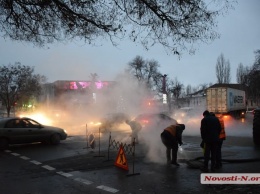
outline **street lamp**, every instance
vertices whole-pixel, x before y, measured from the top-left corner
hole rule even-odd
[[[161,76],[163,77],[162,87],[162,90],[165,95],[166,93],[166,79],[167,75],[165,74]]]
[[[167,75],[165,74],[163,75],[162,76],[163,80],[162,85],[163,99],[163,104],[167,104],[167,100],[166,89],[166,79]]]
[[[15,87],[14,85],[10,87],[12,91],[14,94],[12,95],[15,95],[16,85]],[[16,102],[14,102],[13,105],[14,117],[15,115],[15,110]]]

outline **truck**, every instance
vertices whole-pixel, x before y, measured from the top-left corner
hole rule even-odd
[[[242,88],[239,84],[216,84],[206,89],[206,107],[209,112],[213,112],[216,115],[229,115],[235,118],[243,118],[245,117],[246,109],[246,99],[245,92]]]

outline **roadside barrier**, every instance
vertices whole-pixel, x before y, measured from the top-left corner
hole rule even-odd
[[[104,155],[100,155],[100,137],[101,131],[99,127],[98,139],[99,137],[98,143],[99,141],[98,148],[99,148],[98,155],[94,157],[104,157]]]
[[[121,148],[122,148],[125,154],[132,155],[132,164],[133,168],[132,169],[132,173],[125,176],[141,175],[139,174],[141,173],[135,173],[135,147],[136,143],[135,142],[135,137],[133,143],[129,144],[124,143],[114,140],[116,139],[112,140],[111,132],[110,131],[109,140],[108,152],[107,156],[108,154],[108,160],[107,158],[108,162],[110,160],[109,156],[110,158],[110,149],[114,148],[115,149],[119,151],[120,149]]]
[[[94,133],[92,133],[88,131],[88,127],[86,123],[86,137],[87,145],[86,149],[90,148],[95,149],[95,137]]]
[[[89,148],[95,149],[96,145],[95,140],[96,139],[94,134],[93,132],[89,132],[87,124],[86,125],[86,134],[87,148],[86,146],[87,150]],[[100,155],[100,136],[101,132],[99,127],[98,138],[98,155],[93,157],[105,157],[102,155]]]

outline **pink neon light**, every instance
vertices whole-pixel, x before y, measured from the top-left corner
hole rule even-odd
[[[97,89],[101,89],[103,87],[103,83],[101,81],[99,82],[95,82],[96,87]]]
[[[80,89],[84,89],[90,87],[92,82],[69,82],[69,89],[74,90]],[[107,82],[97,81],[99,82],[95,82],[95,85],[96,89],[102,89],[104,87],[109,85],[109,83]]]

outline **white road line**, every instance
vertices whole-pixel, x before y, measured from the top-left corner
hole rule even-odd
[[[113,193],[115,193],[119,191],[119,190],[109,187],[102,185],[98,186],[96,188],[107,191]]]
[[[56,173],[61,175],[65,177],[70,177],[74,175],[60,171],[58,172],[56,172]]]
[[[88,185],[92,184],[93,182],[85,179],[79,178],[75,178],[74,180],[82,183]]]
[[[31,159],[25,156],[21,156],[20,158],[26,160],[28,160]]]
[[[31,161],[30,162],[37,165],[39,165],[43,163],[33,160]]]
[[[43,165],[45,166],[41,166],[44,168],[51,171],[56,169],[52,167],[47,165]]]
[[[20,156],[20,154],[16,153],[10,153],[15,156]]]
[[[99,185],[101,186],[98,186],[95,188],[100,189],[108,192],[115,193],[119,191],[119,190],[103,185]],[[88,185],[93,184],[93,182],[85,179],[79,178],[75,178],[74,180],[82,183]],[[13,153],[9,150],[5,150],[5,152],[9,153],[15,156],[19,156],[20,156],[21,159],[27,160],[31,159],[25,156],[21,156],[17,153]],[[57,172],[56,173],[68,178],[73,176],[72,174],[63,172],[61,171]],[[41,167],[44,168],[50,171],[56,170],[56,169],[48,165],[45,165]],[[33,160],[30,161],[30,162],[36,165],[39,165],[43,163]]]

